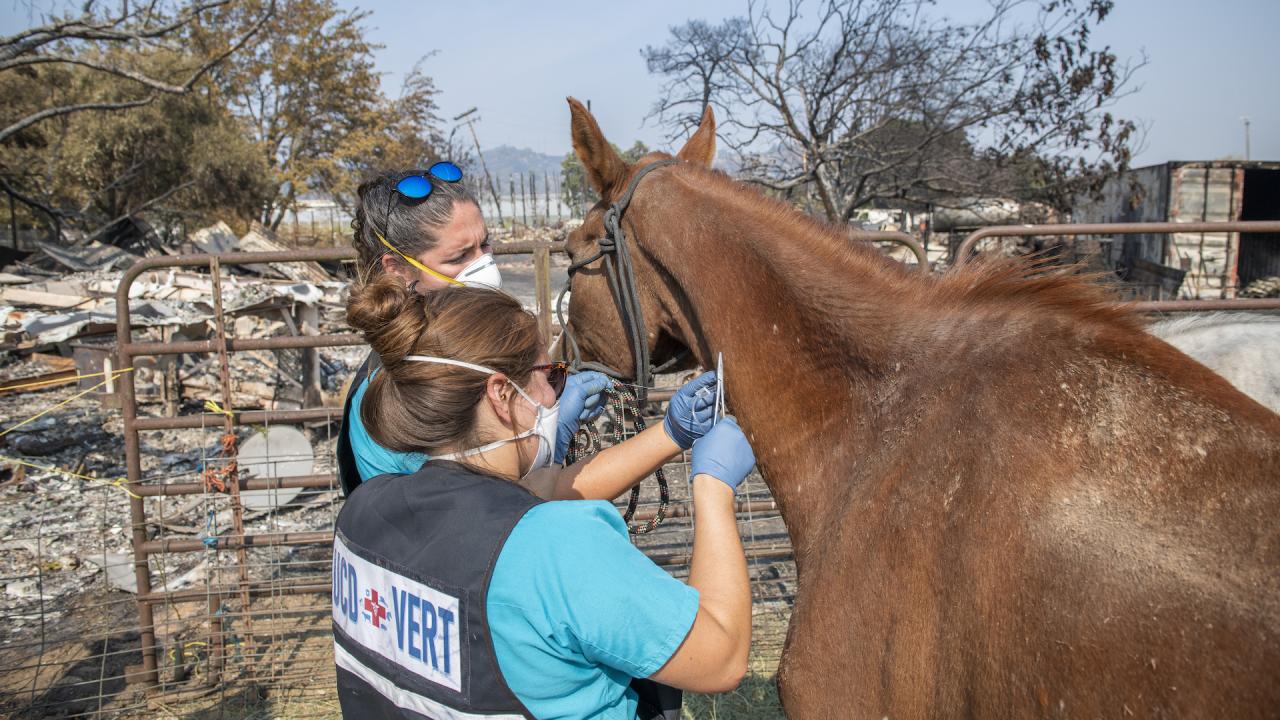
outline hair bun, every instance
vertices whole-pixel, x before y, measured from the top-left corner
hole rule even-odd
[[[350,326],[362,332],[384,364],[396,364],[413,351],[414,342],[427,329],[427,320],[422,301],[422,296],[407,289],[396,276],[385,275],[353,289],[347,304],[347,319]]]

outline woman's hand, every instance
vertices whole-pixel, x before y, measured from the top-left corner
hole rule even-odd
[[[716,399],[715,394],[716,373],[712,371],[703,374],[683,385],[670,400],[664,421],[664,427],[668,436],[682,449],[687,450],[693,446],[694,442],[710,431],[713,425]]]
[[[565,388],[559,399],[560,406],[555,450],[553,461],[558,464],[563,462],[572,439],[576,433],[580,422],[592,420],[599,416],[604,410],[604,392],[612,385],[612,381],[603,373],[592,371],[586,371],[570,375],[566,382]]]
[[[739,427],[734,416],[726,416],[693,445],[690,476],[706,475],[721,481],[735,491],[751,470],[755,463],[754,453],[745,435]]]

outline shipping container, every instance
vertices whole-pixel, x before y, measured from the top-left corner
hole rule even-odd
[[[1100,198],[1078,202],[1071,219],[1083,223],[1118,222],[1199,222],[1280,219],[1280,162],[1227,160],[1223,161],[1176,161],[1133,169],[1107,183]],[[1187,298],[1230,298],[1254,279],[1280,275],[1280,233],[1178,233],[1117,236],[1111,246],[1110,262],[1122,275],[1128,270],[1153,263],[1186,272],[1179,294]]]

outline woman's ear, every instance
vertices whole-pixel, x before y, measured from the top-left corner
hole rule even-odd
[[[390,253],[385,253],[379,258],[383,271],[387,274],[401,278],[406,284],[414,279],[413,273],[407,268],[405,264],[397,259]]]
[[[492,412],[504,426],[511,426],[513,422],[511,407],[511,395],[515,393],[505,374],[498,373],[489,377],[486,382],[486,400]]]

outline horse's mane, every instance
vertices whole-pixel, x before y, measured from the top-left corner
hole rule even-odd
[[[858,280],[872,276],[887,280],[899,291],[923,305],[959,309],[975,313],[987,311],[1048,312],[1090,323],[1102,323],[1138,331],[1144,326],[1128,306],[1118,302],[1113,292],[1099,283],[1099,274],[1071,272],[1072,268],[1049,270],[1040,257],[980,257],[940,275],[925,276],[904,271],[903,265],[885,256],[869,243],[852,241],[846,231],[802,212],[784,202],[766,196],[720,172],[685,163],[678,167],[699,187],[732,204],[732,209],[750,220],[758,232],[788,239],[772,249],[784,254],[776,264],[784,272],[789,268],[834,274]]]

